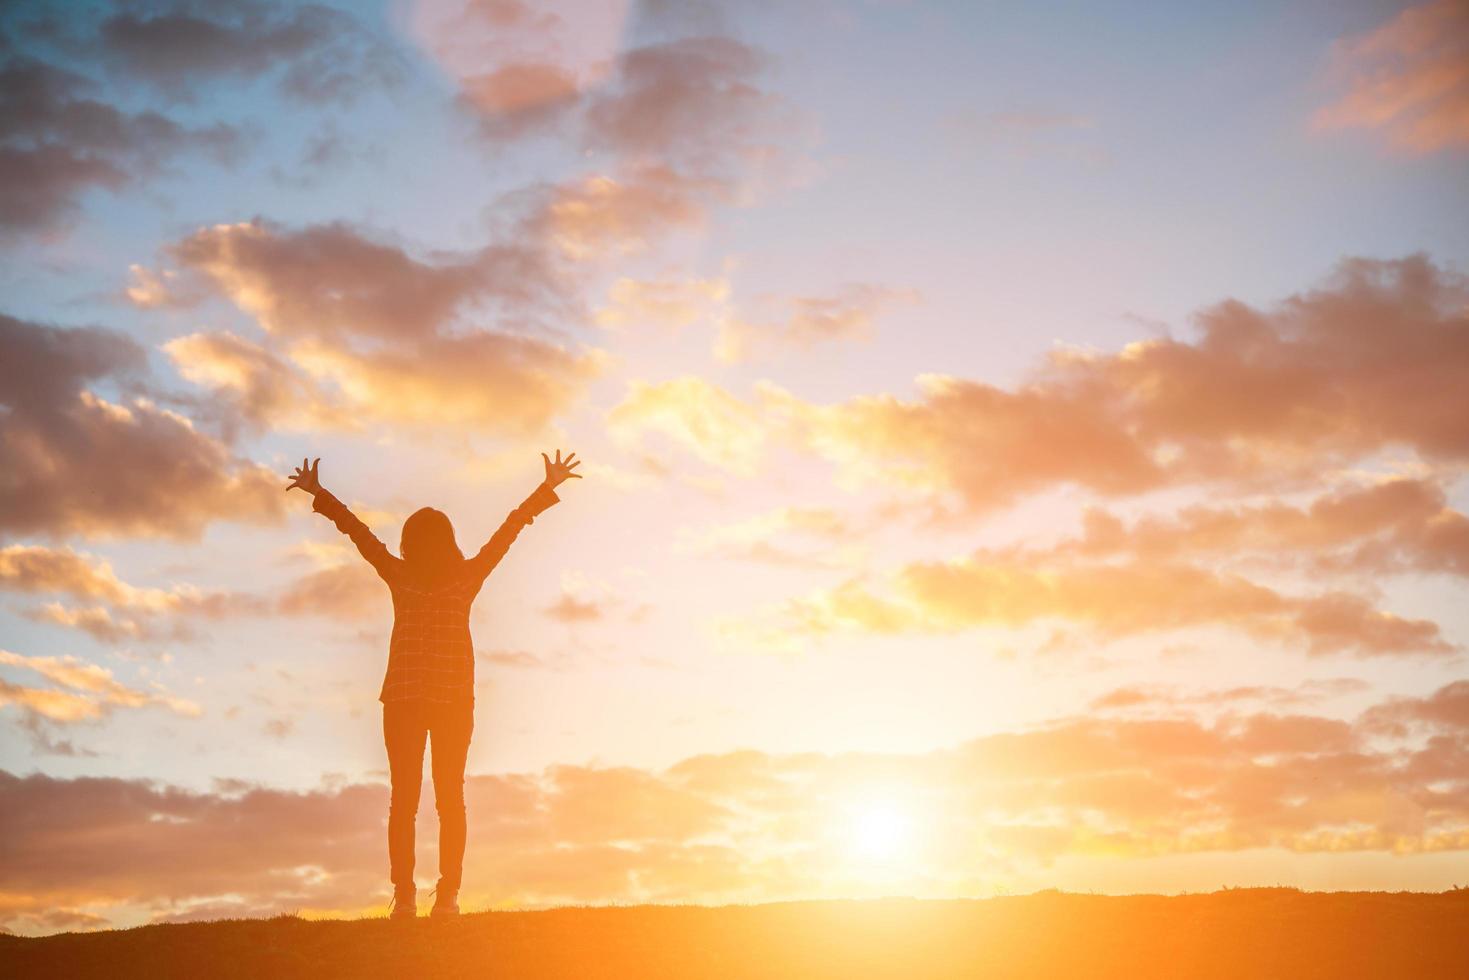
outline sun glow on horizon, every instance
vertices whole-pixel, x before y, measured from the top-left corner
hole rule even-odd
[[[889,866],[897,865],[912,857],[915,843],[915,822],[910,809],[891,797],[867,797],[849,807],[847,813],[847,854],[860,863]]]

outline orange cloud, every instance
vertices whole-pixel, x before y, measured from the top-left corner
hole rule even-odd
[[[560,595],[542,609],[548,617],[568,625],[585,622],[603,621],[615,613],[624,613],[636,619],[646,613],[647,607],[634,604],[609,582],[590,578],[574,570],[562,573]]]
[[[807,349],[816,344],[838,340],[868,339],[871,335],[873,318],[881,312],[901,303],[917,302],[918,294],[915,290],[901,290],[860,283],[846,285],[831,296],[797,296],[788,298],[789,314],[780,320],[756,322],[748,319],[731,317],[724,320],[715,344],[716,353],[722,360],[736,362],[748,359],[766,349],[792,348]]]
[[[1323,570],[1386,573],[1417,571],[1469,575],[1469,518],[1449,506],[1443,486],[1425,479],[1393,478],[1362,486],[1349,486],[1321,496],[1303,508],[1279,502],[1231,508],[1198,505],[1185,508],[1171,518],[1147,516],[1128,526],[1103,510],[1087,510],[1082,537],[1055,545],[1053,555],[1098,557],[1124,553],[1152,559],[1209,555],[1262,556],[1275,564],[1294,564]]]
[[[261,346],[229,332],[207,334],[197,333],[174,338],[161,346],[185,379],[213,390],[214,396],[230,405],[230,416],[258,427],[309,429],[329,428],[350,429],[360,424],[342,404],[342,399],[325,390],[294,365]]]
[[[493,667],[506,667],[526,669],[541,668],[548,666],[546,661],[534,654],[521,650],[477,650],[475,655]]]
[[[54,549],[41,546],[11,545],[0,549],[0,587],[28,593],[59,593],[82,599],[99,599],[126,611],[144,614],[185,613],[219,616],[250,607],[249,598],[237,593],[204,592],[192,586],[176,585],[166,589],[134,586],[118,579],[109,562],[78,553],[68,548]]]
[[[620,176],[593,175],[550,188],[541,211],[527,220],[528,232],[543,236],[567,257],[578,260],[640,252],[675,229],[699,231],[705,223],[708,204],[724,196],[724,185],[714,180],[684,176],[662,165],[652,165],[631,170]]]
[[[715,355],[725,362],[741,362],[784,350],[805,350],[822,343],[869,338],[875,316],[899,304],[917,301],[918,292],[862,283],[848,284],[827,295],[765,296],[755,303],[756,314],[738,312],[733,302],[730,278],[727,274],[712,278],[650,279],[619,278],[611,284],[605,305],[595,312],[598,325],[620,329],[638,326],[652,326],[677,331],[703,321],[716,329],[713,345]]]
[[[1047,547],[982,549],[957,562],[908,564],[893,574],[895,594],[882,597],[852,579],[830,592],[789,602],[783,616],[800,632],[819,634],[846,628],[882,633],[958,629],[986,625],[1013,627],[1053,618],[1088,625],[1103,637],[1212,624],[1231,625],[1261,639],[1300,639],[1311,653],[1356,652],[1367,654],[1449,653],[1453,649],[1433,622],[1401,618],[1374,608],[1365,598],[1339,590],[1295,597],[1256,584],[1238,574],[1199,567],[1196,562],[1254,563],[1306,573],[1353,571],[1377,576],[1405,572],[1440,572],[1461,575],[1469,568],[1469,518],[1447,507],[1443,488],[1423,480],[1394,479],[1328,493],[1305,508],[1276,503],[1253,507],[1188,506],[1172,517],[1146,516],[1130,527],[1105,512],[1086,512],[1083,535]]]
[[[590,6],[565,0],[539,0],[534,4],[513,0],[486,3],[461,0],[417,0],[408,7],[409,25],[416,40],[459,84],[461,105],[474,115],[486,135],[495,139],[512,139],[545,131],[577,110],[584,90],[601,82],[615,62],[625,29],[629,4],[622,0]]]
[[[539,430],[575,400],[601,369],[601,352],[568,348],[528,333],[479,329],[471,323],[486,303],[499,308],[511,324],[564,313],[570,300],[560,276],[540,245],[489,246],[474,253],[421,259],[338,224],[292,231],[254,222],[202,229],[171,248],[175,261],[257,320],[270,337],[264,346],[228,333],[179,337],[163,346],[185,377],[215,390],[238,418],[256,426],[353,428],[371,420],[406,425],[470,424],[513,436]]]
[[[842,480],[906,491],[908,509],[948,518],[981,515],[1041,491],[1069,485],[1110,497],[1135,497],[1161,489],[1207,488],[1214,494],[1299,491],[1385,452],[1414,450],[1424,477],[1344,483],[1309,505],[1192,506],[1171,517],[1146,516],[1130,526],[1100,510],[1087,513],[1082,537],[1039,549],[983,549],[957,561],[904,564],[878,587],[855,580],[788,602],[767,617],[725,623],[728,633],[788,647],[802,637],[848,629],[881,634],[1072,622],[1107,637],[1227,625],[1260,640],[1298,644],[1311,654],[1442,655],[1455,650],[1432,621],[1394,616],[1351,588],[1314,583],[1306,589],[1256,582],[1250,569],[1302,574],[1428,571],[1462,574],[1469,552],[1469,518],[1448,506],[1445,487],[1469,453],[1469,426],[1453,406],[1469,362],[1469,293],[1461,280],[1416,257],[1394,262],[1347,260],[1327,284],[1263,312],[1228,301],[1200,314],[1201,337],[1192,342],[1166,338],[1133,344],[1116,354],[1062,351],[1014,390],[955,378],[925,378],[919,399],[870,396],[819,406],[766,383],[745,401],[700,378],[636,384],[608,417],[613,432],[629,446],[656,432],[712,465],[746,477],[760,473],[778,447],[832,462]]]
[[[55,601],[22,613],[33,619],[82,630],[104,642],[150,639],[166,636],[177,640],[190,636],[181,619],[185,617],[217,618],[262,611],[263,603],[254,596],[231,592],[205,592],[189,585],[174,585],[167,589],[136,587],[119,579],[108,562],[70,550],[30,545],[13,545],[0,548],[0,589],[27,594],[62,595],[94,605],[72,608]],[[170,620],[168,630],[161,632],[156,623],[162,618]]]
[[[603,604],[592,598],[584,598],[564,590],[556,601],[545,607],[544,611],[547,616],[567,624],[599,620],[605,616]]]
[[[730,283],[725,277],[657,280],[643,280],[620,277],[609,287],[607,303],[596,312],[598,325],[617,329],[651,325],[678,330],[705,319],[712,320],[724,317],[730,295]]]
[[[481,115],[481,124],[488,135],[499,137],[513,137],[538,128],[557,117],[580,94],[576,79],[560,66],[546,64],[508,64],[485,73],[463,78],[461,97]]]
[[[196,303],[201,299],[198,295],[180,290],[179,272],[167,269],[156,271],[138,264],[132,264],[129,268],[131,283],[122,290],[122,299],[139,309],[180,308]]]
[[[558,132],[584,149],[635,167],[657,161],[686,174],[730,180],[775,154],[781,135],[792,126],[784,100],[761,87],[770,58],[762,51],[730,35],[715,19],[667,5],[638,4],[632,18],[627,3],[600,4],[594,10],[583,4],[502,2],[486,4],[420,0],[410,12],[414,34],[458,83],[460,105],[473,114],[487,137],[502,140]]]
[[[351,623],[358,623],[385,615],[387,593],[384,585],[371,568],[361,561],[354,560],[344,564],[329,566],[307,574],[290,583],[276,599],[276,607],[281,613],[289,615],[320,615]]]
[[[767,625],[731,622],[727,629],[772,639],[854,630],[883,634],[995,626],[1009,629],[1048,620],[1085,625],[1101,638],[1212,625],[1231,626],[1259,639],[1302,643],[1310,653],[1445,654],[1454,650],[1434,622],[1402,618],[1374,608],[1366,598],[1339,590],[1298,597],[1256,583],[1227,567],[1252,564],[1304,573],[1355,571],[1375,576],[1407,572],[1464,573],[1469,552],[1469,519],[1447,507],[1443,488],[1423,480],[1395,479],[1329,493],[1303,508],[1280,503],[1238,508],[1190,506],[1171,517],[1147,516],[1130,526],[1100,510],[1087,511],[1082,535],[1044,547],[985,548],[956,561],[911,563],[894,571],[887,589],[877,591],[853,578],[828,591],[788,601]],[[1221,570],[1198,563],[1226,564]]]
[[[1116,688],[1090,701],[1090,708],[1101,710],[1118,709],[1136,711],[1140,709],[1175,713],[1182,709],[1206,707],[1227,708],[1245,705],[1276,707],[1295,707],[1320,703],[1342,695],[1360,693],[1371,688],[1367,682],[1349,677],[1307,681],[1293,688],[1255,685],[1200,692],[1182,692],[1155,685],[1138,685]]]
[[[181,593],[159,589],[135,587],[120,580],[108,562],[83,555],[69,549],[53,549],[41,546],[11,545],[0,549],[0,588],[32,593],[63,593],[79,598],[104,600],[116,606],[147,612],[158,612],[176,609],[184,599]]]
[[[81,631],[106,644],[115,644],[130,640],[152,639],[158,634],[138,619],[116,616],[104,606],[71,607],[52,601],[40,606],[21,610],[21,614],[34,621],[56,625]],[[180,629],[170,635],[174,638],[183,638],[186,634]]]
[[[996,557],[981,551],[972,557],[948,562],[914,562],[895,571],[890,592],[877,592],[851,578],[833,589],[784,601],[764,622],[728,624],[731,633],[749,632],[756,638],[789,638],[852,631],[889,635],[917,632],[951,632],[980,627],[1018,628],[1035,623],[1069,623],[1088,627],[1096,639],[1109,640],[1155,632],[1226,626],[1265,641],[1301,644],[1309,654],[1353,653],[1360,655],[1445,655],[1455,650],[1434,622],[1400,617],[1375,608],[1364,598],[1339,591],[1292,597],[1235,575],[1177,563],[1057,564]]]
[[[637,385],[610,417],[630,442],[644,429],[669,435],[706,460],[749,475],[757,470],[766,447],[783,443],[829,460],[851,479],[882,483],[954,500],[968,513],[988,511],[1047,488],[1070,484],[1105,496],[1128,496],[1166,487],[1202,486],[1237,489],[1314,487],[1324,473],[1388,449],[1411,449],[1429,464],[1454,464],[1469,459],[1469,415],[1453,411],[1469,362],[1469,291],[1462,280],[1419,256],[1396,261],[1346,260],[1325,286],[1290,298],[1269,312],[1226,301],[1199,314],[1200,337],[1194,342],[1168,338],[1137,342],[1114,354],[1061,351],[1014,390],[952,377],[924,376],[921,397],[908,401],[882,394],[821,406],[765,384],[748,403],[697,378]]]
[[[53,689],[29,688],[0,680],[0,706],[14,705],[50,721],[69,722],[100,717],[103,708],[95,701],[79,694]],[[2,656],[0,662],[5,662]]]
[[[292,339],[307,337],[338,339],[346,337],[403,342],[432,336],[453,323],[468,305],[482,301],[520,308],[558,302],[561,289],[555,273],[534,250],[491,246],[476,252],[422,260],[393,245],[380,243],[344,224],[315,225],[295,231],[260,222],[205,227],[173,245],[168,253],[181,267],[201,275],[215,290],[255,317],[268,332]]]
[[[1374,731],[1401,736],[1411,731],[1426,731],[1445,730],[1461,732],[1469,731],[1469,681],[1456,681],[1440,689],[1427,697],[1403,697],[1391,699],[1370,709],[1363,717],[1364,726]]]
[[[636,444],[644,432],[653,431],[668,436],[688,451],[710,463],[743,475],[754,475],[764,451],[768,428],[760,411],[717,387],[699,378],[688,377],[656,384],[633,382],[626,398],[608,413],[607,420],[612,435],[625,443]]]
[[[1067,886],[1063,857],[1096,861],[1271,848],[1286,852],[1365,851],[1405,854],[1469,849],[1469,795],[1464,791],[1469,742],[1457,684],[1420,698],[1389,701],[1353,719],[1269,711],[1229,712],[1207,722],[1190,714],[1208,696],[1147,705],[1150,714],[1065,719],[921,754],[773,754],[750,750],[687,758],[663,770],[558,765],[537,773],[469,777],[466,790],[471,826],[464,898],[472,903],[751,901],[872,893],[886,887],[931,897],[976,894],[986,881],[1045,880]],[[192,909],[263,915],[291,906],[352,914],[373,907],[386,890],[380,850],[387,788],[369,783],[293,793],[224,781],[211,793],[109,777],[69,780],[0,773],[0,829],[13,857],[0,867],[0,917],[13,927],[37,929],[44,915],[77,911],[110,916],[123,909],[162,918],[187,918]],[[851,820],[872,800],[903,813],[912,832],[900,862],[876,870],[852,847]],[[1409,744],[1382,727],[1377,711],[1411,716],[1424,738]]]
[[[1363,35],[1338,42],[1335,53],[1338,73],[1345,76],[1347,90],[1337,102],[1318,111],[1313,122],[1318,129],[1364,128],[1383,131],[1392,144],[1407,151],[1420,154],[1469,145],[1469,8],[1460,0],[1432,0],[1402,10],[1384,25]]]
[[[26,712],[52,722],[66,723],[96,719],[115,708],[136,708],[157,705],[187,717],[198,717],[202,710],[193,702],[173,696],[162,690],[148,692],[129,687],[117,680],[107,668],[70,657],[27,656],[0,649],[0,665],[25,668],[60,686],[56,688],[29,688],[0,680],[0,706],[16,705]]]
[[[197,430],[192,420],[143,397],[111,402],[89,388],[94,383],[134,384],[144,371],[145,353],[123,334],[99,328],[57,328],[0,316],[0,446],[0,470],[9,475],[0,488],[0,533],[102,536],[134,534],[187,538],[197,536],[209,522],[222,518],[274,523],[283,516],[277,475],[232,454],[226,444]]]
[[[339,389],[356,416],[393,423],[436,427],[471,426],[510,435],[527,435],[543,430],[556,415],[569,408],[601,370],[603,359],[595,352],[578,353],[533,337],[485,332],[476,334],[426,339],[410,347],[361,351],[308,341],[293,349],[292,356],[306,373]]]

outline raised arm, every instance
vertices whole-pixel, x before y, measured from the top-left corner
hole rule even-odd
[[[579,465],[574,453],[568,454],[564,462],[558,449],[554,463],[545,453],[541,454],[545,462],[546,472],[545,478],[527,498],[509,514],[498,530],[470,561],[480,576],[487,576],[504,556],[523,528],[532,523],[535,517],[560,500],[553,488],[568,479],[582,477],[572,471]]]
[[[302,466],[297,468],[286,490],[300,488],[314,497],[313,510],[331,520],[337,529],[348,536],[361,554],[386,582],[388,582],[402,560],[390,553],[385,545],[375,536],[367,525],[359,519],[337,498],[321,486],[318,474],[319,458],[309,464],[304,458]]]

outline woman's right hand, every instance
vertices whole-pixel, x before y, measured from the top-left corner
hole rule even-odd
[[[287,493],[290,489],[297,488],[303,489],[314,497],[322,490],[318,473],[320,458],[308,464],[308,459],[303,458],[303,464],[295,470],[291,483],[286,487]]]

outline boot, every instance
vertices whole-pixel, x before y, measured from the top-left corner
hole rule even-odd
[[[435,901],[430,914],[434,918],[457,916],[460,912],[457,901],[457,888],[450,888],[440,887],[435,890]]]
[[[413,885],[401,886],[395,886],[394,894],[391,905],[390,918],[394,920],[410,920],[416,918],[416,889]]]

